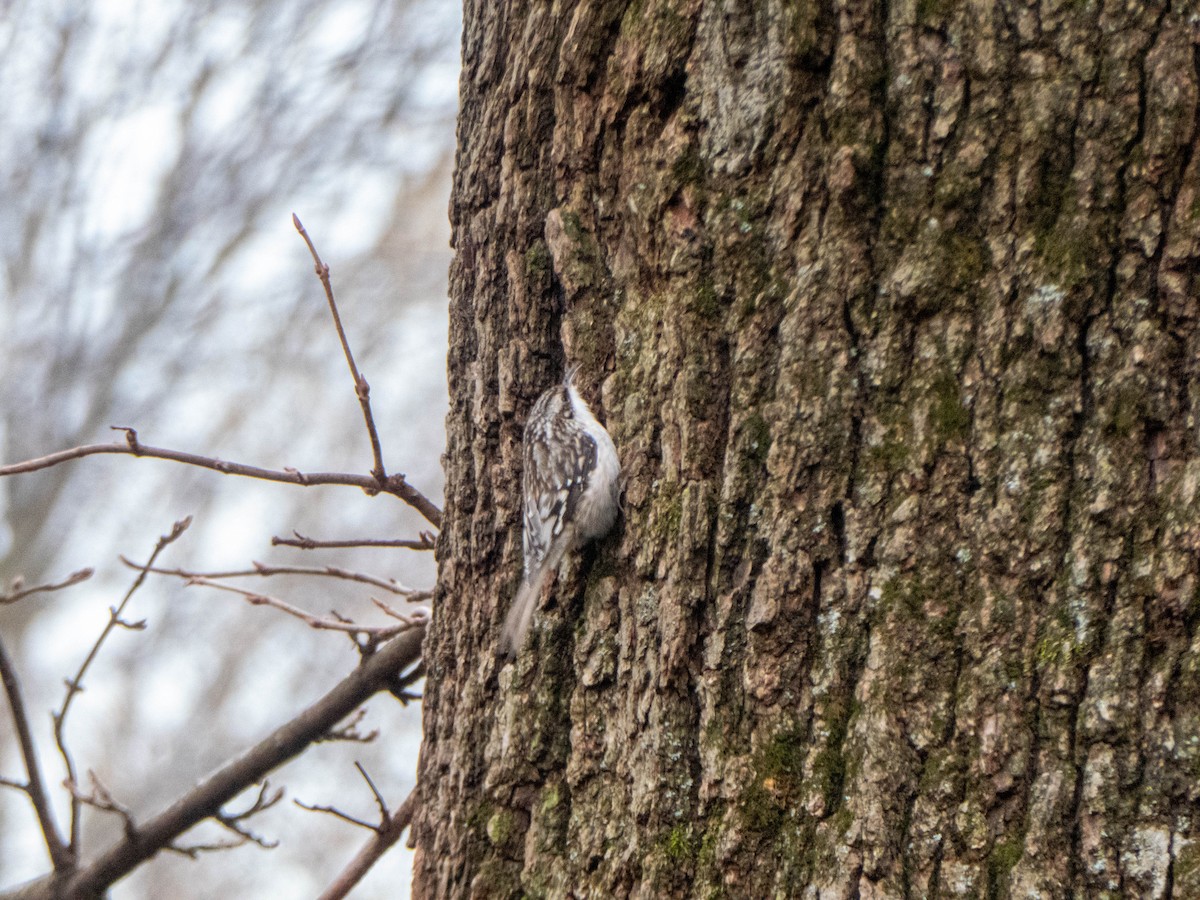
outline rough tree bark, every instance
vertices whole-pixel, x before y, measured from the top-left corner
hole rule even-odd
[[[701,0],[555,2],[467,0],[455,186],[446,508],[437,613],[429,637],[416,896],[1199,897],[1200,618],[1200,314],[1195,294],[1200,255],[1200,26],[1191,3]],[[520,579],[519,442],[527,409],[570,359],[615,440],[629,480],[617,532],[564,569],[517,664],[504,671],[491,658],[501,620]]]

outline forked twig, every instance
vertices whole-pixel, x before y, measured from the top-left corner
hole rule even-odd
[[[66,680],[66,690],[61,707],[52,716],[55,741],[67,771],[67,782],[77,785],[77,776],[73,759],[66,745],[65,734],[66,719],[75,696],[83,690],[83,679],[106,639],[115,628],[120,627],[137,631],[145,627],[145,621],[130,622],[121,617],[124,610],[132,597],[145,581],[148,571],[164,549],[180,537],[190,525],[192,520],[189,516],[176,522],[169,533],[160,537],[151,555],[118,605],[110,608],[110,617],[73,678]],[[73,852],[78,852],[81,798],[78,793],[73,791],[71,797],[71,812],[69,845]]]
[[[266,849],[273,849],[278,846],[278,841],[270,841],[250,831],[243,823],[251,817],[275,805],[284,795],[282,787],[270,792],[269,781],[264,780],[254,801],[247,809],[239,813],[228,813],[219,808],[211,817],[217,824],[236,835],[236,840],[186,845],[173,840],[164,845],[163,849],[196,859],[201,853],[232,849],[250,842]],[[88,770],[91,791],[85,794],[70,780],[63,782],[75,799],[82,804],[104,812],[114,813],[122,819],[125,839],[135,843],[138,839],[138,829],[130,809],[116,800],[111,792],[100,780],[94,771]]]
[[[75,802],[105,812],[116,814],[122,819],[124,836],[129,840],[135,840],[137,832],[136,823],[130,809],[117,801],[110,790],[103,784],[92,769],[87,772],[91,788],[90,792],[85,794],[70,777],[63,782]]]
[[[365,828],[378,834],[386,826],[389,815],[387,804],[373,781],[360,762],[355,761],[354,765],[372,792],[380,812],[380,821],[376,824],[372,824],[344,812],[332,806],[307,804],[297,799],[292,802],[305,810],[329,814],[359,827]]]
[[[242,824],[253,816],[272,807],[282,799],[285,790],[278,788],[273,792],[270,791],[269,781],[264,780],[261,784],[258,796],[247,809],[239,813],[227,813],[220,809],[212,818],[228,830],[241,837],[244,841],[253,843],[266,849],[272,849],[278,845],[278,841],[270,841],[255,834]]]
[[[319,900],[339,900],[347,896],[379,858],[396,843],[410,824],[417,805],[417,793],[414,789],[393,814],[386,815],[372,836],[355,857],[320,896]]]
[[[428,619],[428,612],[421,608],[402,618],[399,625],[373,626],[359,624],[334,614],[334,618],[324,618],[313,615],[283,600],[235,586],[201,577],[188,578],[188,584],[205,586],[241,595],[252,605],[265,605],[279,610],[302,621],[313,629],[345,632],[355,635],[363,635],[373,643],[381,642],[411,628],[423,626]]]

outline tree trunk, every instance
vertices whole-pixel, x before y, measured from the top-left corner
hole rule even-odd
[[[897,3],[661,0],[580,3],[467,0],[455,187],[446,507],[437,613],[430,632],[415,883],[418,897],[949,897],[1200,896],[1200,638],[1199,315],[1194,292],[1200,257],[1200,30],[1188,5],[918,0]],[[492,659],[501,621],[521,578],[520,435],[530,404],[570,363],[615,440],[628,481],[616,533],[565,564],[515,665],[505,669]]]

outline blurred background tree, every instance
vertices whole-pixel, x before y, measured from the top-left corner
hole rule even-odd
[[[350,341],[370,383],[387,464],[436,499],[440,494],[445,388],[446,205],[457,87],[459,10],[436,0],[75,4],[39,1],[7,3],[0,24],[0,191],[0,325],[7,340],[0,361],[0,458],[11,462],[110,437],[108,425],[132,425],[147,442],[270,467],[368,472],[371,459],[358,407],[307,251],[291,227],[290,212],[299,212],[331,267]],[[72,591],[0,608],[0,632],[17,658],[52,785],[58,781],[48,713],[130,579],[117,554],[143,559],[172,521],[193,513],[197,522],[162,562],[192,568],[245,566],[250,559],[344,564],[422,587],[433,583],[432,555],[390,550],[307,553],[270,546],[270,537],[296,530],[319,538],[415,536],[423,521],[392,497],[369,498],[349,488],[306,489],[236,480],[163,462],[100,457],[0,482],[0,582],[45,580],[91,565],[98,576]],[[156,579],[135,600],[131,618],[148,618],[148,632],[116,635],[101,657],[71,721],[70,741],[81,769],[95,769],[124,804],[148,814],[321,693],[357,661],[348,642],[215,592]],[[282,843],[270,853],[250,847],[198,859],[162,855],[117,887],[112,896],[313,896],[364,839],[342,823],[282,803],[255,823],[255,831]],[[419,709],[375,701],[365,726],[383,731],[375,745],[321,745],[280,774],[292,797],[371,812],[373,804],[351,762],[359,758],[389,796],[403,797],[415,770]],[[45,872],[45,850],[25,797],[0,791],[0,889]],[[290,581],[270,589],[312,609],[371,618],[368,591]],[[360,895],[396,897],[408,890],[408,853],[395,850],[371,873]],[[85,854],[111,841],[120,823],[93,813],[85,816]],[[19,761],[7,721],[0,731],[0,773],[16,774]]]

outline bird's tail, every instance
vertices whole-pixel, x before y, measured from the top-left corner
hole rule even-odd
[[[550,546],[537,571],[527,574],[516,594],[505,620],[496,654],[497,658],[513,659],[523,646],[539,599],[550,575],[556,571],[567,549],[575,545],[575,532],[572,524]]]
[[[536,605],[551,569],[547,566],[543,566],[531,579],[524,579],[507,614],[496,653],[496,657],[511,659],[515,657],[524,644]]]

